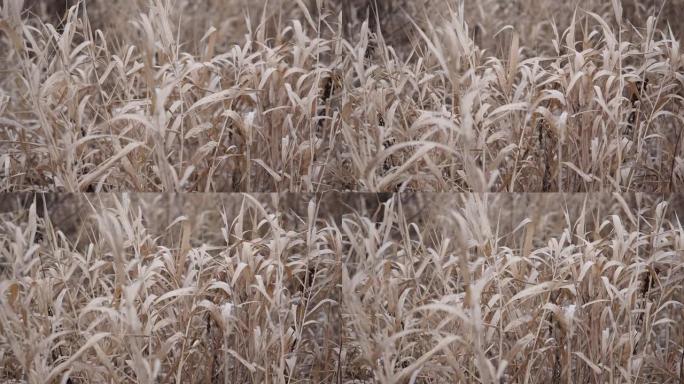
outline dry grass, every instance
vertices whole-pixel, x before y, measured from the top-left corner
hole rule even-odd
[[[9,209],[2,215],[0,306],[0,378],[33,382],[199,382],[380,382],[530,382],[679,382],[682,367],[684,306],[684,231],[672,209],[683,202],[651,196],[571,195],[396,195],[379,204],[371,195],[344,195],[339,209],[324,211],[331,196],[227,195],[164,196],[136,195],[74,195],[45,206],[41,215],[29,195],[29,210]],[[58,218],[72,214],[65,223]]]
[[[71,221],[83,222],[67,236],[47,220],[39,218],[34,206],[23,215],[10,215],[3,225],[3,269],[1,325],[2,333],[2,377],[49,383],[69,376],[73,382],[283,382],[296,382],[303,377],[324,383],[335,375],[339,329],[340,254],[326,248],[333,230],[316,222],[315,210],[290,227],[284,227],[277,212],[250,196],[241,201],[228,198],[221,208],[200,212],[179,208],[185,215],[173,218],[166,228],[156,232],[146,224],[148,220],[163,226],[166,211],[158,196],[94,196],[77,198],[75,210],[91,212]]]
[[[185,4],[182,15],[169,1],[156,0],[125,15],[117,27],[94,30],[89,13],[98,14],[96,5],[73,7],[59,30],[20,13],[20,0],[4,0],[2,10],[3,74],[1,84],[2,191],[167,191],[242,192],[400,191],[623,191],[673,192],[683,183],[684,173],[682,150],[682,55],[674,31],[656,28],[668,20],[659,7],[601,6],[548,15],[559,22],[533,19],[525,28],[499,27],[508,18],[517,18],[544,4],[539,1],[522,2],[496,17],[448,1],[402,7],[400,3],[382,2],[377,13],[361,5],[349,11],[351,23],[339,22],[337,8],[295,2],[250,13],[242,23],[219,25],[201,9]],[[426,20],[421,14],[441,9],[439,17]],[[403,26],[395,32],[385,18]],[[217,6],[216,15],[231,8]],[[377,16],[363,22],[360,15]],[[479,20],[474,28],[467,19]]]
[[[681,1],[577,0],[563,4],[552,0],[206,0],[1,0],[0,13],[0,381],[12,383],[457,383],[684,383],[684,197],[677,193],[684,184],[684,54],[680,51],[684,14]]]

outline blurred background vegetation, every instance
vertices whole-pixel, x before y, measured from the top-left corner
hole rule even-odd
[[[347,38],[353,38],[362,30],[358,27],[367,19],[372,32],[379,25],[385,39],[400,53],[402,48],[410,49],[412,39],[416,38],[412,23],[425,27],[428,22],[435,26],[448,17],[449,11],[463,8],[472,35],[480,47],[492,50],[505,49],[508,41],[500,31],[511,28],[519,33],[521,45],[541,50],[550,48],[550,41],[553,36],[552,23],[556,23],[558,31],[563,31],[570,25],[575,11],[589,10],[598,14],[607,20],[614,20],[613,2],[602,0],[577,0],[561,2],[553,0],[480,0],[463,2],[456,0],[301,0],[312,17],[320,15],[332,31],[341,28]],[[277,39],[277,32],[282,30],[292,18],[304,18],[304,11],[297,1],[285,0],[208,0],[202,1],[172,0],[84,0],[85,8],[94,27],[125,40],[135,39],[136,32],[130,28],[121,28],[141,12],[146,12],[150,4],[156,2],[173,4],[171,17],[184,28],[179,28],[179,40],[186,49],[193,50],[210,27],[218,28],[219,43],[225,47],[244,41],[246,34],[254,32],[262,19],[268,19],[266,35]],[[677,39],[684,37],[684,23],[679,22],[684,15],[684,0],[622,0],[620,3],[627,28],[645,34],[649,17],[655,17],[655,26],[664,31],[671,29]],[[40,16],[44,21],[58,24],[76,0],[25,0],[26,11]],[[342,15],[342,26],[338,23]]]

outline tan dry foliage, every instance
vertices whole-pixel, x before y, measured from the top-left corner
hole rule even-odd
[[[206,18],[200,23],[183,22],[184,18],[201,17],[203,11],[182,2],[178,8],[163,0],[150,1],[144,8],[129,1],[125,30],[113,25],[97,31],[91,22],[100,7],[73,7],[59,29],[22,16],[17,0],[3,2],[3,45],[7,47],[0,93],[2,191],[94,191],[313,192],[347,190],[369,192],[416,191],[506,191],[529,192],[638,191],[669,192],[678,189],[684,179],[682,154],[682,55],[676,33],[658,28],[669,15],[651,7],[601,6],[586,1],[587,8],[559,14],[556,22],[531,19],[541,27],[535,34],[520,27],[497,25],[498,33],[481,26],[485,14],[462,4],[443,2],[405,6],[380,2],[377,14],[360,5],[358,14],[376,16],[363,22],[358,15],[341,22],[336,8],[295,2],[281,8],[270,7],[245,15],[242,32],[227,30]],[[519,8],[501,9],[508,18],[539,6],[539,1],[526,1]],[[402,20],[402,37],[389,31],[381,18]],[[440,17],[424,19],[427,11],[439,10]],[[185,25],[204,30],[191,34]],[[343,31],[353,22],[353,32]]]
[[[372,382],[579,382],[676,382],[681,368],[684,233],[674,207],[682,201],[646,195],[529,195],[418,194],[389,196],[380,213],[367,195],[345,195],[346,211],[327,210],[318,201],[330,200],[324,196],[300,196],[302,203],[283,195],[200,195],[177,197],[134,195],[80,195],[67,204],[80,208],[76,227],[59,225],[59,204],[45,210],[49,215],[38,215],[35,208],[4,212],[1,235],[0,334],[2,378],[38,381],[70,378],[75,382]],[[169,217],[167,203],[178,210]]]

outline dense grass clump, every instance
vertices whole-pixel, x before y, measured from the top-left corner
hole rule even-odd
[[[527,27],[507,25],[494,32],[506,18],[519,21],[540,2],[520,2],[519,7],[503,7],[497,24],[469,4],[380,2],[376,7],[360,1],[338,6],[321,1],[292,2],[275,12],[271,6],[245,14],[243,23],[216,24],[199,5],[176,8],[168,1],[154,0],[141,7],[129,1],[126,23],[98,30],[89,14],[99,14],[97,2],[74,5],[58,28],[21,12],[20,0],[4,0],[2,10],[3,74],[1,84],[2,191],[93,191],[316,192],[342,190],[371,192],[414,191],[637,191],[672,192],[682,185],[684,170],[682,147],[683,60],[677,33],[662,23],[669,18],[658,8],[612,2],[608,7],[586,2],[587,9],[577,8],[542,21],[532,16]],[[185,19],[206,21],[200,37],[198,23],[186,26]],[[428,10],[440,17],[424,18]]]
[[[243,0],[1,0],[0,11],[0,383],[336,383],[340,384],[449,383],[684,383],[684,196],[684,55],[679,47],[684,31],[682,1],[599,0]]]
[[[0,306],[0,378],[52,383],[70,378],[74,382],[332,382],[429,383],[474,382],[679,382],[684,343],[683,330],[684,231],[673,209],[683,202],[645,195],[548,195],[395,195],[380,203],[366,195],[344,195],[336,211],[324,205],[332,196],[228,195],[160,196],[134,195],[75,195],[37,209],[38,201],[29,196],[29,210],[7,208],[2,216]]]

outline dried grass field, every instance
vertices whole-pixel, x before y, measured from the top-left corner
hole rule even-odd
[[[684,383],[684,112],[683,0],[344,0],[0,0],[0,383],[328,383],[351,384],[438,383]]]
[[[681,383],[684,309],[684,230],[675,211],[684,206],[684,199],[648,195],[512,194],[421,194],[394,195],[381,202],[375,194],[285,194],[165,195],[149,194],[21,195],[6,196],[2,215],[0,309],[2,378],[32,382],[251,383],[450,383],[454,382],[527,383]]]
[[[235,0],[192,3],[181,0],[119,1],[120,7],[96,0],[78,3],[55,28],[22,11],[21,0],[3,0],[0,93],[0,153],[1,191],[106,192],[316,192],[333,191],[378,192],[675,192],[684,182],[683,127],[684,63],[680,49],[682,1],[581,1],[575,7],[546,0],[480,1],[379,1],[376,11],[359,0],[343,2],[271,0],[267,6]]]

